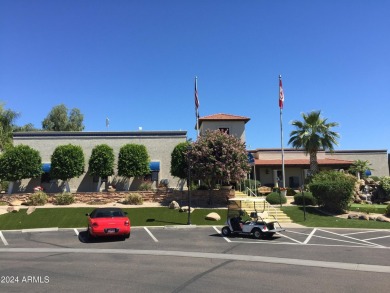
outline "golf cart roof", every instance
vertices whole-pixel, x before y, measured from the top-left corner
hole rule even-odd
[[[253,197],[232,197],[234,198],[229,198],[229,201],[236,201],[253,202],[264,202],[265,200],[265,198]]]

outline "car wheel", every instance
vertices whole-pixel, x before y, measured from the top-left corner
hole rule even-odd
[[[130,238],[130,233],[126,234],[123,236],[127,239]]]
[[[227,226],[226,226],[222,228],[222,235],[225,236],[229,236],[231,233],[230,228]]]
[[[253,236],[255,239],[259,239],[263,237],[263,233],[260,229],[256,228],[252,230]]]

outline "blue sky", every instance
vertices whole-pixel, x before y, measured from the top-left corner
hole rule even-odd
[[[301,113],[320,109],[324,117],[341,125],[335,129],[341,136],[337,149],[386,149],[390,147],[389,115],[390,53],[390,0],[329,0],[265,1],[201,0],[197,1],[169,0],[106,1],[78,0],[57,1],[47,0],[0,0],[0,100],[8,108],[21,113],[17,125],[33,123],[37,128],[53,107],[63,103],[69,108],[79,108],[84,115],[85,131],[104,131],[106,116],[110,119],[109,131],[160,130],[187,130],[190,138],[195,138],[194,77],[198,75],[198,87],[201,116],[223,113],[245,116],[251,118],[246,127],[248,148],[280,148],[280,132],[278,98],[278,75],[282,74],[285,99],[283,118],[285,148],[292,128],[289,122],[301,118]]]

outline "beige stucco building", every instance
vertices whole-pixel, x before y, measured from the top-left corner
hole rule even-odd
[[[70,188],[72,192],[79,191],[94,191],[97,187],[97,181],[87,173],[89,158],[94,147],[100,144],[106,144],[113,148],[115,157],[115,162],[114,171],[117,172],[117,159],[120,149],[123,145],[132,143],[145,145],[147,149],[151,162],[151,173],[148,179],[154,179],[154,185],[164,179],[169,181],[170,186],[174,186],[178,183],[178,179],[171,176],[170,171],[171,154],[175,146],[180,143],[186,141],[186,131],[136,131],[132,132],[24,132],[14,133],[14,145],[25,144],[39,151],[44,165],[44,171],[48,173],[50,166],[51,156],[57,146],[69,144],[81,146],[84,152],[85,160],[85,172],[80,178],[74,178],[70,180]],[[49,174],[43,174],[42,178],[29,179],[23,180],[15,185],[14,192],[31,192],[35,186],[43,186],[47,192],[57,192],[61,191],[63,187],[59,181],[55,180],[46,180]],[[126,183],[124,179],[115,175],[111,178],[111,182],[117,186],[118,190],[124,190]],[[130,189],[137,189],[139,185],[143,182],[143,178],[136,180],[132,179],[130,183]]]
[[[35,186],[42,185],[49,192],[58,192],[62,190],[61,182],[54,180],[48,180],[48,169],[50,165],[51,156],[57,146],[67,144],[80,145],[84,151],[85,159],[85,172],[81,177],[71,179],[70,184],[71,191],[95,191],[97,184],[96,179],[88,175],[87,171],[89,158],[94,147],[99,144],[106,144],[112,147],[117,158],[120,147],[128,143],[145,144],[150,157],[152,174],[147,179],[153,179],[154,186],[163,179],[168,179],[170,187],[177,187],[180,179],[172,177],[170,173],[171,153],[176,145],[187,140],[187,131],[135,131],[133,132],[34,132],[14,133],[14,145],[23,144],[28,145],[40,152],[46,173],[40,178],[25,180],[17,183],[14,192],[31,192]],[[324,151],[318,153],[318,161],[320,169],[329,169],[346,170],[356,160],[366,160],[371,163],[372,175],[379,176],[389,176],[389,158],[387,150],[338,150],[332,153]],[[260,148],[247,151],[254,157],[251,178],[260,181],[262,185],[274,186],[282,176],[282,168],[281,149],[264,149]],[[235,136],[245,143],[245,127],[250,118],[242,116],[220,113],[199,118],[199,131],[201,136],[207,130],[221,130]],[[295,188],[303,184],[309,169],[309,158],[302,150],[284,149],[285,175],[285,186]],[[115,175],[110,180],[117,185],[118,190],[125,190],[125,180]],[[143,181],[142,178],[137,180],[131,180],[130,190],[137,189]]]

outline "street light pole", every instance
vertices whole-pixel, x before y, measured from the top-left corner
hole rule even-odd
[[[190,151],[192,150],[192,146],[188,144],[187,149],[187,163],[188,175],[187,180],[188,198],[188,220],[187,224],[190,225],[191,225],[191,196],[190,187],[191,177],[191,173],[190,168],[191,170],[190,163]]]

